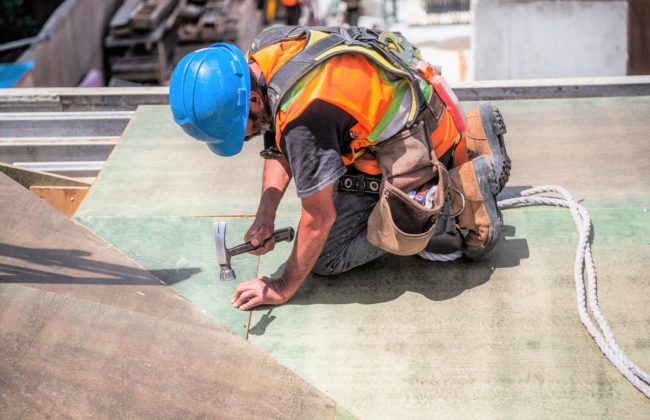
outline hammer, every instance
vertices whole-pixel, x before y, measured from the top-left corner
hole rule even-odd
[[[226,234],[226,222],[215,222],[213,225],[213,231],[215,239],[217,261],[220,265],[221,269],[220,274],[220,280],[225,281],[235,280],[236,276],[230,265],[230,261],[231,257],[254,250],[264,245],[253,246],[250,241],[232,248],[227,248],[225,240]],[[295,233],[293,228],[290,227],[277,230],[272,234],[276,242],[287,241],[289,242],[293,240]]]

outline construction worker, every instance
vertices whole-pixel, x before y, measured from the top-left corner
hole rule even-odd
[[[264,133],[264,165],[261,198],[256,217],[244,238],[261,247],[252,253],[261,256],[275,247],[272,239],[276,211],[289,183],[293,178],[302,207],[295,245],[279,279],[253,278],[240,284],[232,298],[232,304],[243,311],[262,304],[284,304],[296,293],[309,273],[335,275],[372,261],[388,251],[400,255],[418,254],[432,260],[451,260],[464,255],[472,260],[486,256],[497,242],[502,222],[495,198],[508,179],[510,164],[503,141],[504,125],[498,109],[490,103],[464,114],[449,87],[432,70],[403,38],[364,29],[277,27],[261,32],[245,57],[235,46],[221,43],[186,55],[176,67],[170,83],[170,103],[175,120],[189,135],[206,142],[210,149],[221,156],[232,156],[240,152],[246,139]],[[423,183],[434,192],[430,210],[408,198],[419,195]],[[403,210],[407,219],[398,220]],[[415,214],[408,207],[416,205]]]

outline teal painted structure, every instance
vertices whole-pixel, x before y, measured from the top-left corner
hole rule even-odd
[[[0,64],[0,88],[10,88],[16,85],[24,76],[27,72],[34,68],[35,64],[34,60],[24,62],[20,63],[4,64]]]

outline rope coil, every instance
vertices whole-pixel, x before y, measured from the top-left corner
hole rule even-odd
[[[591,250],[591,246],[589,238],[592,227],[591,219],[586,209],[576,201],[567,190],[558,186],[549,185],[523,190],[520,197],[505,199],[498,202],[499,208],[503,210],[522,207],[544,205],[568,208],[571,212],[572,216],[580,237],[578,245],[574,267],[574,273],[579,315],[582,322],[600,349],[613,365],[639,390],[650,400],[650,376],[630,360],[616,342],[612,333],[598,305],[597,286],[597,278]],[[543,196],[534,196],[543,193],[553,193],[561,195],[563,198]],[[587,281],[585,285],[585,270]],[[591,317],[596,321],[596,326]]]

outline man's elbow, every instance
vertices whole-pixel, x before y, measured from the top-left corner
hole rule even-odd
[[[325,229],[329,232],[334,223],[336,219],[336,213],[334,209],[332,207],[332,211],[327,213],[323,215],[321,220],[320,221],[320,222]]]
[[[316,231],[327,234],[330,230],[336,219],[336,212],[333,206],[330,208],[321,208],[314,211],[306,211],[304,215],[304,220],[311,230]]]
[[[332,196],[332,186],[329,187],[311,196],[306,197],[302,199],[302,225],[313,231],[328,234],[336,219],[336,211]]]

